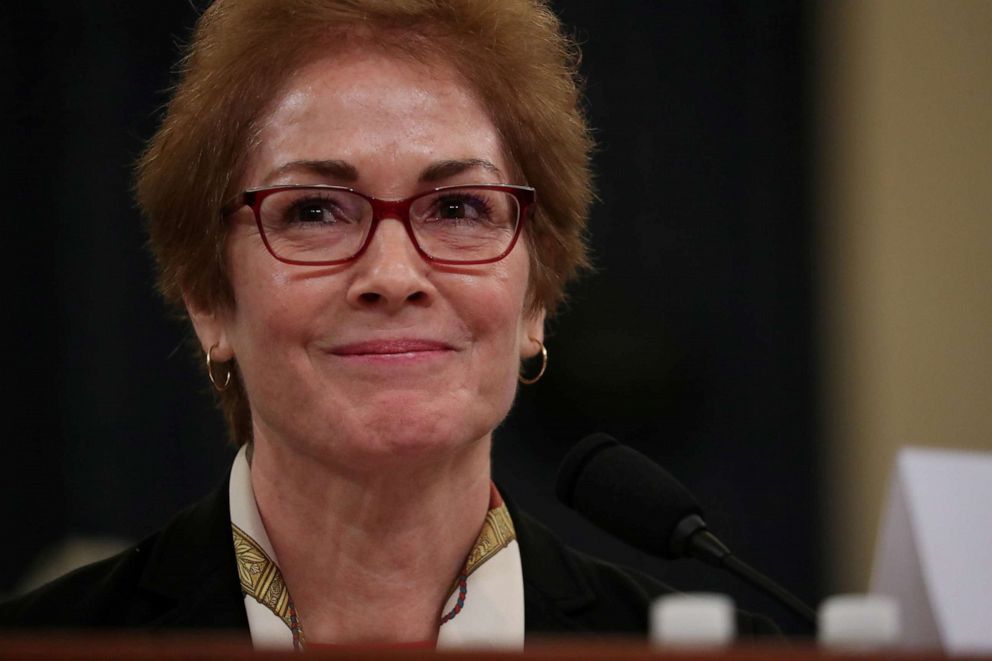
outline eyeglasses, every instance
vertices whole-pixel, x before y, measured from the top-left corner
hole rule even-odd
[[[264,245],[277,260],[294,265],[338,265],[357,259],[368,247],[379,223],[384,217],[393,217],[401,221],[418,253],[427,261],[442,264],[483,264],[499,261],[511,252],[520,234],[524,219],[537,200],[535,189],[526,186],[481,184],[440,187],[402,200],[381,200],[344,187],[325,185],[291,185],[247,190],[223,208],[223,215],[227,217],[243,206],[251,207]]]

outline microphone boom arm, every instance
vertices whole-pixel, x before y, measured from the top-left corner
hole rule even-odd
[[[816,617],[814,611],[802,601],[777,583],[744,562],[732,553],[707,527],[703,519],[697,514],[690,514],[682,519],[673,531],[670,545],[672,554],[676,557],[689,556],[729,572],[754,587],[772,596],[815,629],[816,625]]]
[[[816,616],[813,610],[801,600],[781,586],[744,562],[731,553],[724,556],[721,563],[722,567],[754,587],[768,594],[787,607],[815,630],[816,626]]]

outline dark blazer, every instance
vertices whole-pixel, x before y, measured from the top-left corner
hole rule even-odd
[[[121,629],[165,630],[206,629],[236,631],[248,636],[248,625],[234,555],[229,514],[227,483],[175,518],[165,528],[118,555],[77,570],[26,595],[0,605],[0,628]],[[534,634],[551,636],[569,634],[645,634],[648,626],[648,608],[654,597],[674,590],[644,574],[603,562],[565,546],[545,527],[507,502],[518,536],[525,587],[525,625],[528,638]],[[737,631],[743,636],[776,632],[774,624],[763,618],[740,612]]]

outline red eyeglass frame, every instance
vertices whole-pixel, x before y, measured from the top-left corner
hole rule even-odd
[[[222,207],[222,218],[227,218],[244,206],[251,208],[262,240],[270,254],[276,259],[287,264],[305,266],[332,266],[348,263],[361,257],[368,248],[381,220],[387,216],[402,222],[413,245],[421,257],[431,263],[447,265],[476,265],[493,263],[502,260],[514,249],[525,223],[537,202],[536,190],[532,187],[508,184],[475,184],[444,186],[425,191],[404,199],[390,200],[377,198],[348,187],[322,184],[308,185],[284,185],[251,189],[244,191]],[[372,207],[371,225],[363,243],[353,255],[343,259],[324,261],[307,261],[287,259],[277,255],[270,244],[263,228],[260,212],[261,206],[265,198],[278,192],[297,189],[312,189],[345,191],[365,199]],[[427,253],[418,243],[410,221],[410,208],[416,200],[439,192],[481,188],[512,194],[517,201],[518,217],[514,234],[507,248],[497,257],[481,260],[454,260],[437,258]]]

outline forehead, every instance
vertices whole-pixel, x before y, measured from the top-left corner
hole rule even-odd
[[[311,61],[297,71],[277,93],[270,110],[260,125],[257,148],[249,159],[245,182],[248,186],[270,184],[269,174],[289,161],[339,159],[353,164],[363,179],[376,177],[384,172],[422,168],[439,161],[457,159],[482,159],[494,162],[503,172],[507,171],[498,132],[478,97],[450,63],[440,60],[421,62],[379,52],[362,52],[351,50]]]

